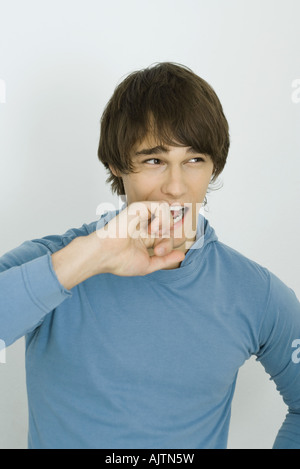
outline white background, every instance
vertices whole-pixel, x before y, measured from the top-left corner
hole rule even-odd
[[[231,147],[227,165],[220,179],[224,187],[208,195],[209,211],[206,215],[221,241],[266,267],[278,276],[300,296],[299,204],[300,196],[300,103],[292,97],[292,83],[300,77],[300,0],[96,0],[0,0],[0,78],[6,83],[6,104],[0,104],[0,240],[0,256],[24,241],[52,234],[63,234],[67,229],[97,220],[96,209],[101,202],[113,202],[118,209],[119,201],[105,182],[107,174],[97,158],[100,116],[115,87],[128,73],[156,62],[171,61],[187,65],[211,84],[219,96],[230,124]],[[271,448],[286,413],[286,407],[261,365],[251,359],[241,368],[233,404],[229,448]],[[0,364],[0,448],[25,448],[27,443],[27,407],[24,362],[24,339],[20,340],[6,350],[6,364]]]

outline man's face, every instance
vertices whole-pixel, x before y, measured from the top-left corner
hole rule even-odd
[[[182,251],[186,253],[196,237],[196,232],[199,210],[204,200],[214,167],[210,157],[196,152],[191,147],[161,146],[149,135],[144,141],[133,149],[131,157],[134,164],[134,169],[138,173],[121,174],[127,198],[128,205],[134,202],[147,201],[165,201],[170,205],[180,205],[188,210],[184,212],[184,217],[180,220],[181,213],[176,212],[170,214],[174,220],[174,225],[171,230],[171,235],[174,240],[174,249]]]

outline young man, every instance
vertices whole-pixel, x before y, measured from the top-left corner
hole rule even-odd
[[[20,337],[26,335],[26,361],[29,414],[29,448],[144,448],[148,449],[195,448],[226,448],[231,406],[238,370],[249,357],[255,355],[275,382],[289,408],[289,412],[275,441],[274,448],[300,448],[300,369],[294,347],[300,337],[300,304],[295,294],[272,273],[219,241],[213,229],[199,211],[211,182],[215,180],[224,168],[229,148],[228,124],[217,96],[208,84],[186,67],[170,63],[162,63],[130,75],[117,87],[102,116],[99,158],[108,170],[113,191],[128,198],[121,210],[107,212],[100,220],[69,231],[61,236],[51,236],[26,242],[0,258],[0,337],[8,346]]]

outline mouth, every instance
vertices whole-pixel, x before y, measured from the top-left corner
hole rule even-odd
[[[171,206],[170,209],[171,213],[172,213],[174,224],[173,228],[177,227],[178,226],[183,223],[184,218],[189,209],[189,207],[175,206]]]

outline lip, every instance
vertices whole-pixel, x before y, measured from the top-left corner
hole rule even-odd
[[[173,204],[169,204],[169,205],[170,208],[174,208],[178,207],[183,208],[185,204],[177,203],[171,203]]]

